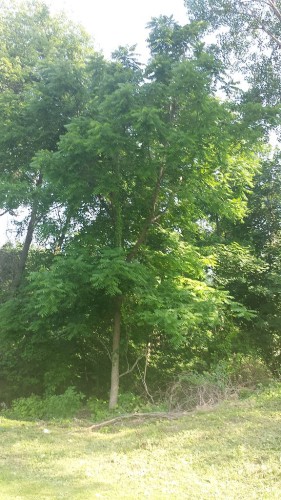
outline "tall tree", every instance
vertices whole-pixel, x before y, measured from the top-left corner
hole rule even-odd
[[[223,243],[228,244],[234,240],[243,245],[247,263],[239,276],[236,272],[237,264],[237,255],[241,256],[241,249],[230,247],[223,250],[233,264],[232,273],[230,264],[228,269],[224,269],[222,264],[219,268],[220,279],[235,297],[241,295],[241,301],[248,304],[258,312],[251,328],[241,328],[246,342],[250,335],[252,343],[272,366],[277,366],[276,360],[279,355],[280,331],[279,327],[280,307],[279,289],[280,221],[280,162],[278,150],[280,147],[277,141],[277,155],[269,156],[262,161],[260,173],[256,175],[252,194],[249,200],[249,211],[244,224],[228,225],[220,221],[222,230],[221,234]],[[234,1],[218,0],[185,0],[191,19],[206,23],[208,33],[213,35],[212,41],[217,41],[212,50],[221,53],[230,71],[235,71],[238,79],[243,75],[247,82],[248,90],[243,95],[241,100],[248,111],[252,110],[252,117],[256,116],[259,126],[268,134],[275,132],[276,137],[280,139],[280,113],[281,91],[280,69],[281,61],[281,2],[277,0]]]
[[[204,47],[205,24],[195,22],[182,27],[171,18],[163,16],[151,21],[148,41],[152,56],[146,68],[141,70],[132,47],[120,47],[110,63],[97,54],[89,54],[88,41],[73,28],[68,31],[59,21],[51,20],[45,7],[37,3],[31,10],[8,15],[9,23],[2,23],[3,39],[13,40],[16,19],[23,32],[18,57],[13,50],[12,40],[5,53],[7,81],[3,87],[0,104],[3,112],[0,158],[7,189],[1,195],[3,209],[10,211],[22,205],[30,208],[30,229],[25,248],[29,248],[36,224],[36,236],[53,251],[53,256],[40,261],[39,271],[30,270],[23,291],[1,306],[1,333],[13,340],[13,352],[27,351],[38,342],[41,350],[35,366],[43,359],[42,344],[65,346],[68,340],[72,341],[71,359],[92,351],[97,338],[111,353],[110,407],[114,409],[118,400],[120,364],[124,362],[128,342],[139,352],[143,346],[157,344],[164,335],[172,346],[190,342],[221,323],[226,315],[247,315],[246,309],[230,300],[226,291],[213,287],[206,278],[206,269],[213,260],[206,251],[199,248],[200,236],[223,221],[240,220],[245,214],[247,199],[258,162],[256,151],[262,134],[257,117],[252,111],[226,100],[220,101],[217,95],[218,82],[224,81],[224,66],[212,49]],[[112,333],[112,347],[108,348],[107,336]],[[22,24],[23,18],[28,29],[26,37]],[[4,26],[10,27],[4,37]]]
[[[214,50],[220,52],[227,63],[231,71],[235,70],[238,80],[242,73],[250,86],[249,99],[253,107],[259,103],[279,106],[281,85],[280,78],[281,46],[281,5],[280,0],[232,0],[228,1],[224,0],[185,0],[191,19],[207,23],[207,32],[213,35]]]
[[[244,34],[262,36],[262,32],[266,33],[272,42],[281,48],[279,27],[280,28],[281,17],[280,0],[240,0],[236,1],[216,0],[212,2],[208,0],[186,0],[185,2],[193,17],[199,19],[204,20],[211,24],[213,29],[217,29],[223,26],[228,27],[233,39],[239,37],[247,38]]]
[[[0,7],[0,64],[1,68],[0,87],[0,109],[1,113],[0,138],[1,181],[0,204],[4,212],[13,214],[16,209],[25,207],[28,212],[25,223],[27,227],[26,235],[13,285],[15,289],[19,286],[26,263],[28,253],[37,223],[52,205],[52,192],[48,192],[48,187],[44,181],[43,171],[36,161],[36,154],[42,150],[55,150],[57,142],[71,118],[79,113],[83,100],[83,68],[86,56],[90,49],[89,39],[83,32],[62,18],[52,18],[46,5],[40,2],[27,2],[19,4],[9,3]]]
[[[250,137],[246,135],[243,120],[239,121],[227,102],[220,102],[216,96],[216,80],[220,74],[221,64],[202,46],[200,25],[179,26],[172,18],[161,17],[151,21],[149,40],[151,59],[145,71],[141,71],[131,49],[121,48],[114,54],[114,60],[109,64],[98,55],[89,62],[89,99],[82,115],[72,120],[59,143],[57,152],[44,152],[37,157],[37,163],[45,165],[46,181],[50,186],[56,185],[57,202],[64,207],[64,215],[69,221],[68,242],[47,273],[33,274],[30,287],[33,303],[43,317],[56,313],[66,300],[69,308],[76,303],[77,297],[71,276],[80,265],[87,274],[87,287],[93,304],[102,302],[107,311],[108,325],[112,326],[112,356],[110,408],[117,405],[122,347],[121,333],[128,309],[134,310],[136,325],[143,325],[144,332],[149,330],[158,336],[161,331],[178,342],[201,324],[210,325],[215,323],[224,307],[231,307],[227,295],[206,285],[204,269],[207,262],[193,245],[201,222],[205,226],[216,215],[230,219],[243,217],[246,198],[257,163]],[[68,285],[62,285],[62,269],[69,269]]]

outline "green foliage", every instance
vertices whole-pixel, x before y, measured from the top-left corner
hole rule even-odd
[[[11,288],[17,288],[22,279],[31,242],[36,232],[42,230],[45,236],[49,212],[58,209],[55,203],[55,188],[48,183],[46,176],[46,161],[39,161],[41,151],[55,151],[60,136],[65,132],[67,123],[79,112],[84,101],[84,87],[82,83],[85,75],[85,59],[92,51],[88,36],[61,16],[52,17],[47,6],[41,1],[1,3],[0,12],[0,64],[1,68],[0,89],[0,111],[1,115],[0,134],[0,157],[1,167],[0,208],[16,219],[15,211],[24,208],[26,215],[22,221],[15,220],[20,235],[27,229],[25,244],[20,253],[19,263],[15,271]],[[59,239],[59,235],[55,234],[54,239]]]
[[[268,270],[268,265],[261,259],[256,257],[250,247],[242,246],[235,242],[233,242],[228,245],[218,245],[216,249],[216,264],[213,277],[215,283],[221,287],[228,290],[231,295],[236,299],[238,299],[247,306],[253,309],[258,308],[268,293],[266,286],[264,286],[264,278]]]
[[[61,395],[49,395],[44,398],[44,418],[71,418],[75,416],[80,408],[81,408],[81,404],[84,398],[83,394],[77,392],[74,387],[70,387]]]
[[[19,258],[20,251],[20,247],[14,247],[9,243],[7,243],[0,248],[0,280],[1,284],[0,301],[5,300],[10,291],[13,280],[15,276]]]
[[[33,395],[27,398],[20,398],[12,402],[11,408],[2,412],[7,417],[15,419],[27,420],[34,419],[50,419],[54,418],[61,419],[66,419],[73,418],[81,408],[82,402],[84,396],[80,393],[78,393],[74,387],[69,387],[62,395],[48,395],[43,398]]]
[[[141,398],[138,396],[132,393],[128,392],[121,392],[119,398],[118,403],[118,407],[124,412],[131,413],[129,412],[134,412],[139,410],[142,404]]]
[[[91,414],[91,418],[96,421],[103,420],[107,418],[109,414],[108,403],[106,400],[102,400],[95,397],[91,397],[87,402],[87,407],[89,410]]]
[[[231,72],[243,72],[250,89],[244,95],[244,105],[252,109],[253,116],[259,117],[259,126],[268,130],[269,126],[276,126],[280,121],[280,73],[279,69],[281,40],[280,35],[280,1],[268,2],[261,0],[257,0],[253,3],[240,0],[184,0],[189,12],[190,19],[194,22],[207,22],[208,32],[212,34],[212,41],[214,38],[216,43],[212,43],[212,50],[216,53],[220,53],[222,58],[226,61]]]
[[[217,260],[212,276],[214,281],[218,286],[228,289],[233,298],[240,301],[250,310],[255,310],[255,315],[248,324],[239,321],[240,335],[236,336],[236,344],[233,352],[257,352],[275,372],[279,373],[280,363],[280,320],[280,198],[279,153],[276,152],[272,157],[263,159],[260,170],[256,175],[253,189],[249,198],[248,211],[244,223],[226,224],[222,220],[219,225],[220,237],[224,239],[224,245],[218,245],[215,252]],[[235,320],[234,327],[239,326]]]
[[[24,5],[17,10],[2,12],[0,37],[4,42],[0,50],[2,67],[0,109],[3,119],[0,125],[0,161],[3,177],[0,192],[0,205],[8,212],[24,205],[29,208],[27,237],[21,255],[30,259],[21,263],[26,275],[16,293],[8,297],[9,277],[5,280],[0,316],[0,371],[7,386],[9,381],[19,385],[21,375],[25,381],[24,394],[62,391],[71,384],[88,393],[103,398],[109,386],[109,358],[120,361],[121,368],[127,369],[129,357],[132,362],[150,345],[152,370],[172,373],[175,359],[181,368],[196,358],[207,364],[234,352],[239,332],[253,324],[257,297],[261,303],[268,291],[262,282],[268,267],[245,245],[223,241],[224,229],[240,222],[247,213],[247,202],[260,159],[263,128],[260,124],[260,107],[255,114],[248,95],[232,101],[218,98],[217,90],[226,77],[227,69],[217,52],[203,43],[207,25],[199,20],[182,26],[166,16],[151,20],[148,40],[152,57],[144,71],[140,68],[133,47],[119,47],[110,62],[92,51],[88,38],[77,28],[58,18],[52,18],[44,4],[35,3],[30,10]],[[30,243],[34,235],[47,252],[41,260],[30,253]],[[117,338],[112,356],[110,342],[113,326]],[[100,389],[90,387],[97,378],[103,381]],[[272,271],[277,276],[278,266]]]
[[[118,400],[118,406],[112,411],[108,411],[108,402],[94,397],[88,399],[87,403],[87,407],[91,413],[91,418],[95,421],[100,421],[110,417],[114,415],[119,415],[129,413],[133,413],[138,411],[142,411],[143,407],[145,407],[145,402],[138,395],[128,392],[120,392]]]
[[[44,403],[40,397],[35,395],[31,395],[30,397],[26,398],[20,398],[14,401],[13,401],[11,409],[4,410],[4,415],[11,418],[27,420],[30,419],[42,419],[44,415]]]

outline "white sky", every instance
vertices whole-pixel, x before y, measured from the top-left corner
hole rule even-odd
[[[110,54],[121,45],[132,45],[137,44],[137,53],[141,54],[140,60],[145,61],[148,55],[145,41],[148,35],[148,31],[145,27],[152,17],[156,17],[162,14],[167,15],[173,15],[176,21],[184,25],[187,21],[186,10],[184,6],[184,0],[69,0],[45,0],[52,12],[64,11],[70,19],[84,26],[87,32],[93,37],[97,51],[101,49],[106,57],[110,57]],[[10,220],[5,216],[0,217],[0,247],[9,239],[13,239],[13,226]]]
[[[109,57],[111,53],[120,45],[133,45],[137,43],[139,53],[146,55],[146,45],[145,41],[148,32],[145,27],[152,17],[156,17],[162,14],[174,16],[175,20],[181,24],[187,23],[186,9],[184,6],[184,0],[46,0],[52,11],[57,11],[64,10],[71,19],[83,25],[89,33],[93,36],[98,50],[102,49],[106,57]]]

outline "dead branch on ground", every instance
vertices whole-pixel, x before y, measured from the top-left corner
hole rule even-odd
[[[104,427],[115,424],[115,423],[120,422],[124,420],[141,419],[152,419],[154,418],[171,420],[180,418],[191,413],[189,412],[162,412],[140,413],[135,413],[120,415],[111,419],[100,422],[101,423],[94,424],[87,428],[89,430],[97,430]]]

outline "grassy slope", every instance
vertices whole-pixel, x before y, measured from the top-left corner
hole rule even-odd
[[[145,498],[160,499],[279,499],[281,490],[281,385],[260,395],[243,401],[226,402],[213,410],[195,412],[179,420],[119,425],[99,432],[91,432],[80,426],[64,426],[48,422],[49,433],[43,433],[46,424],[13,421],[0,418],[0,500],[34,499],[38,500],[53,499],[141,499]]]

